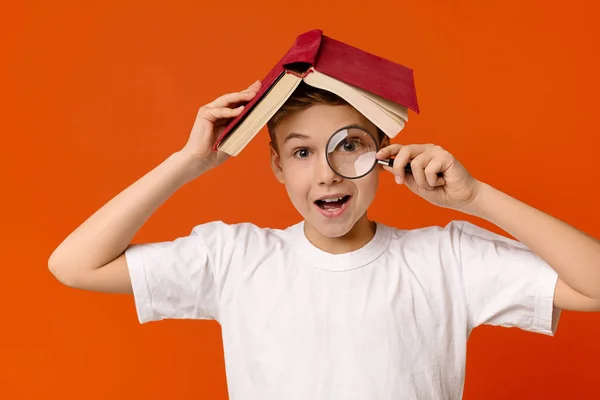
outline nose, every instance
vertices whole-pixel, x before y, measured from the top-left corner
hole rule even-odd
[[[330,185],[339,182],[342,178],[334,172],[330,167],[327,161],[326,157],[319,157],[316,164],[316,178],[319,185]]]

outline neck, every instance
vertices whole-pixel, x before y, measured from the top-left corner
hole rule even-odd
[[[365,214],[358,220],[349,232],[342,236],[338,237],[327,237],[318,232],[313,226],[305,223],[304,232],[308,240],[316,247],[326,252],[333,254],[341,254],[354,251],[364,246],[373,239],[376,229],[376,224],[368,219]]]

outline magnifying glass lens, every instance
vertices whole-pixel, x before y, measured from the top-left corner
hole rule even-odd
[[[346,128],[337,132],[330,138],[327,150],[327,156],[330,167],[337,173],[343,177],[351,179],[360,177],[370,172],[377,162],[376,156],[377,150],[377,144],[374,138],[369,133],[357,128]]]

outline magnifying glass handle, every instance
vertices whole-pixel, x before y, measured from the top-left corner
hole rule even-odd
[[[389,167],[393,167],[394,161],[394,159],[389,159],[385,160],[378,160],[378,163],[389,166]],[[407,164],[404,168],[405,172],[410,173],[412,174],[412,170],[410,164]],[[443,173],[442,172],[438,172],[437,175],[439,177],[443,177]]]

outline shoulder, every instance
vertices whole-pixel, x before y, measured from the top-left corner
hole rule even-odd
[[[297,224],[282,228],[263,227],[251,222],[243,222],[229,223],[219,220],[194,225],[189,236],[195,237],[199,237],[206,242],[217,246],[234,245],[259,245],[268,246],[273,243],[286,242],[292,236]]]
[[[466,220],[453,220],[443,225],[433,225],[410,229],[405,229],[391,228],[393,237],[413,240],[436,239],[455,239],[459,240],[467,238],[472,238],[485,240],[515,242],[506,236],[499,234]]]
[[[432,225],[414,228],[403,229],[394,227],[389,227],[392,236],[392,240],[400,240],[405,243],[428,243],[437,242],[443,240],[454,239],[458,239],[465,231],[470,232],[476,232],[480,228],[470,222],[461,220],[453,220],[443,225]]]
[[[418,249],[419,251],[436,252],[452,253],[459,258],[462,253],[476,252],[496,252],[501,250],[505,251],[519,252],[528,249],[520,242],[466,220],[453,220],[443,225],[433,225],[410,229],[403,229],[391,228],[393,240],[405,249]]]

